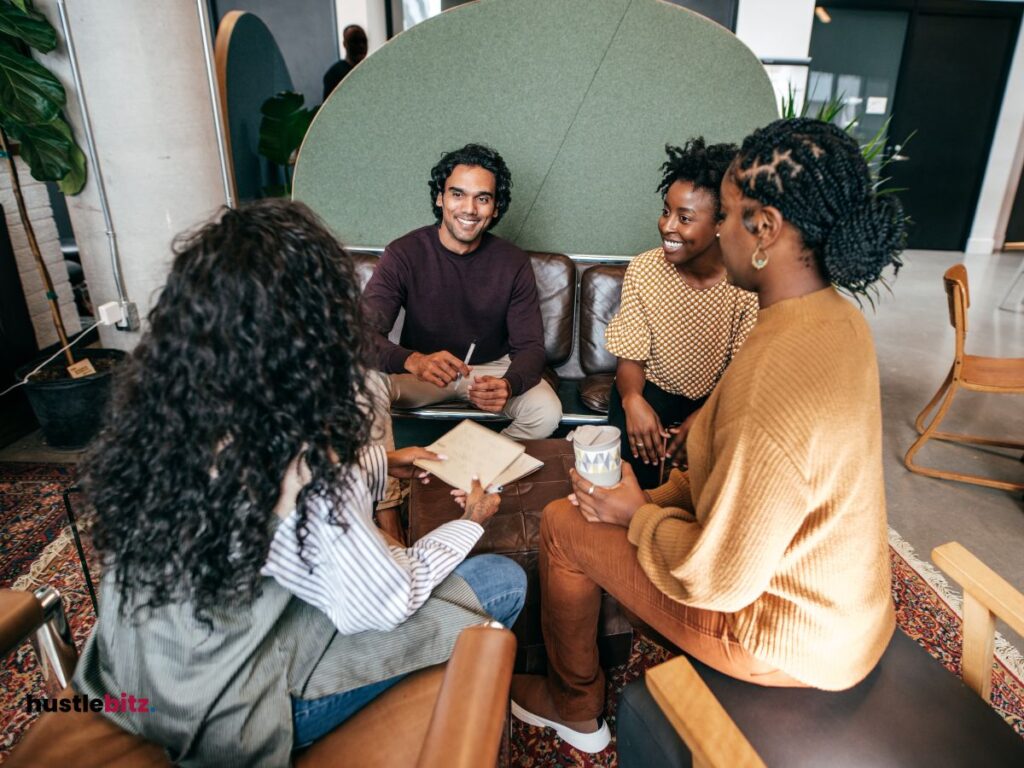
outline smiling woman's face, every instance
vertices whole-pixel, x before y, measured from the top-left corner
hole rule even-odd
[[[690,181],[678,180],[671,185],[667,191],[658,225],[666,260],[677,268],[703,255],[716,242],[715,198],[707,190],[695,188]]]

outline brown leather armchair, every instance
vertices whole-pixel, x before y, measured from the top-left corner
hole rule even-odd
[[[417,766],[421,768],[468,768],[495,764],[502,740],[515,647],[511,631],[482,624],[462,631],[449,663],[417,671],[373,701],[342,726],[295,757],[294,764],[300,768],[347,766]],[[5,763],[12,768],[74,765],[80,768],[162,768],[171,764],[162,748],[125,732],[98,713],[68,712],[45,712],[28,730]],[[68,685],[77,657],[57,590],[45,587],[34,593],[0,589],[0,654],[5,657],[26,639],[32,640],[47,680],[48,695],[69,699],[75,693]]]
[[[617,358],[605,347],[605,329],[619,310],[626,265],[596,265],[584,271],[580,283],[580,338],[579,361],[585,376],[578,384],[581,399],[587,407],[597,412],[607,414],[609,405],[609,396],[617,365]]]

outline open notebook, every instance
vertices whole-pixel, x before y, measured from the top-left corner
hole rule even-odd
[[[526,454],[523,445],[488,429],[470,420],[464,420],[426,449],[448,457],[446,461],[416,460],[415,465],[430,472],[449,485],[467,492],[471,490],[473,475],[477,476],[484,487],[509,484],[541,468],[543,462]]]

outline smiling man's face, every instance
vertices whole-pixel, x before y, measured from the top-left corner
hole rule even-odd
[[[495,199],[496,181],[493,173],[481,167],[461,164],[455,166],[445,183],[444,192],[437,195],[436,204],[442,210],[442,220],[439,232],[442,244],[451,251],[462,254],[468,254],[477,248],[497,212]]]

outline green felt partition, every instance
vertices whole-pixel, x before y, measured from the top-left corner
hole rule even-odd
[[[433,221],[427,183],[430,168],[442,153],[471,141],[488,143],[503,154],[513,174],[512,206],[495,232],[528,249],[582,254],[631,255],[656,245],[660,201],[655,191],[665,146],[700,134],[712,141],[736,140],[778,116],[772,89],[760,62],[730,32],[701,16],[658,0],[482,0],[441,14],[396,37],[357,67],[321,108],[300,151],[294,179],[294,196],[312,206],[348,246],[382,246],[409,230]]]

